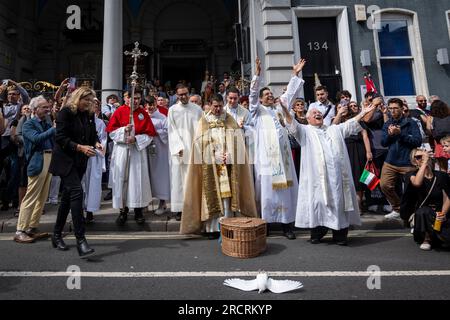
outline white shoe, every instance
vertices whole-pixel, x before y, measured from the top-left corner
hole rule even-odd
[[[386,212],[392,212],[393,210],[392,206],[390,205],[384,205],[383,207],[383,211]]]
[[[158,216],[162,215],[166,212],[167,208],[165,207],[161,208],[159,208],[155,211],[155,215],[159,215]]]
[[[424,243],[420,245],[420,249],[426,251],[430,251],[431,249],[431,244],[427,242],[424,242]]]
[[[400,213],[396,212],[397,211],[392,211],[392,212],[384,216],[385,219],[392,220],[401,220]]]
[[[372,205],[368,207],[368,211],[373,212],[377,212],[378,210],[378,206],[376,205]]]

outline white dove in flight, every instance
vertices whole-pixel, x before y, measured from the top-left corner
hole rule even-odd
[[[301,282],[288,280],[276,280],[269,278],[267,273],[261,273],[257,275],[256,279],[251,280],[233,279],[228,279],[224,281],[224,285],[245,291],[252,291],[257,290],[261,293],[268,290],[274,293],[283,293],[303,288],[303,284]]]

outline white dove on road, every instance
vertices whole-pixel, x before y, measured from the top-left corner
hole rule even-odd
[[[257,290],[261,293],[267,290],[269,290],[274,293],[283,293],[303,288],[303,284],[301,282],[288,280],[276,280],[269,278],[267,273],[261,273],[257,275],[256,279],[251,280],[233,279],[228,279],[224,281],[224,285],[245,291],[252,291]]]

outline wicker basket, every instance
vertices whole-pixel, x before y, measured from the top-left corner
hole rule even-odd
[[[266,238],[267,226],[265,220],[254,218],[226,218],[221,221],[222,248],[222,252],[226,255],[233,257],[246,259],[247,258],[253,258],[258,256],[266,250]]]

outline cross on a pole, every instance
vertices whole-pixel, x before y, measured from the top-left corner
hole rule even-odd
[[[126,56],[130,56],[134,59],[133,72],[130,78],[132,79],[132,85],[136,86],[137,84],[137,80],[139,77],[137,71],[137,63],[138,59],[144,56],[148,56],[148,52],[142,52],[139,47],[139,42],[135,42],[135,47],[131,52],[127,51],[123,52]]]

